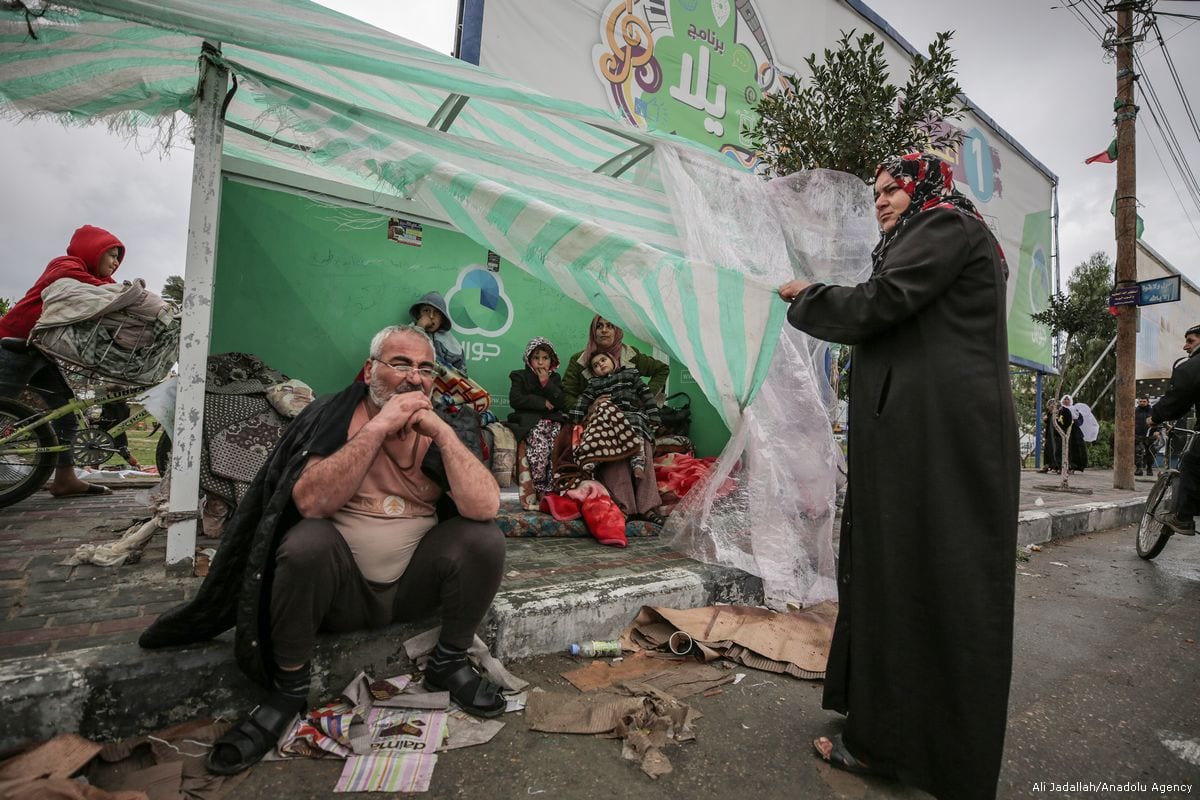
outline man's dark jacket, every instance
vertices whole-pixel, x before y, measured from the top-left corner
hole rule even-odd
[[[1139,405],[1135,409],[1135,437],[1144,437],[1148,435],[1149,431],[1149,426],[1148,421],[1151,417],[1152,409],[1149,405],[1144,407]]]
[[[1187,415],[1190,410],[1200,402],[1200,356],[1200,347],[1188,357],[1179,361],[1174,365],[1167,392],[1152,406],[1151,415],[1155,422],[1160,422],[1176,420]]]
[[[271,645],[269,612],[276,551],[283,535],[302,518],[292,499],[292,490],[310,456],[329,456],[345,444],[352,414],[367,392],[367,385],[357,382],[341,392],[319,398],[297,416],[288,428],[222,531],[220,543],[210,569],[194,599],[161,615],[138,639],[141,647],[152,649],[207,640],[236,625],[235,653],[239,666],[252,679],[268,688],[274,659]],[[467,408],[454,413],[438,411],[472,452],[481,457],[478,415]],[[422,471],[445,491],[449,487],[438,446],[431,445],[422,464]],[[441,521],[458,513],[445,493],[437,508]]]

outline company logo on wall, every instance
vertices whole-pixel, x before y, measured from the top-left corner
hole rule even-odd
[[[777,64],[753,0],[613,0],[601,13],[600,44],[593,47],[593,65],[614,111],[639,128],[672,132],[716,149],[748,169],[758,161],[745,134],[758,119],[753,109],[763,94],[779,91],[790,85],[792,70]]]
[[[460,271],[457,284],[446,293],[446,300],[451,319],[456,329],[463,334],[475,334],[487,337],[498,337],[503,335],[512,324],[513,314],[512,302],[505,291],[502,279],[498,273],[492,272],[482,265],[471,265]]]

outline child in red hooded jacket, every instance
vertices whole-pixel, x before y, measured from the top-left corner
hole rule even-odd
[[[28,338],[42,311],[42,291],[56,280],[67,278],[93,285],[115,284],[112,276],[124,258],[125,246],[116,236],[98,227],[85,224],[74,232],[65,255],[52,260],[30,290],[0,320],[0,337]],[[73,395],[56,365],[34,349],[22,354],[0,348],[0,396],[12,398],[28,387],[43,396],[52,408],[70,401]],[[83,481],[76,476],[69,452],[59,453],[58,464],[49,488],[52,495],[61,496],[109,493],[105,487]],[[75,415],[68,415],[52,423],[61,442],[69,442],[76,429]]]

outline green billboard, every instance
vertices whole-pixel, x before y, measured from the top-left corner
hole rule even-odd
[[[210,352],[248,352],[275,368],[312,386],[319,395],[338,390],[353,380],[365,361],[370,337],[385,325],[411,322],[408,309],[423,294],[434,289],[446,296],[455,332],[464,347],[470,376],[490,391],[495,414],[502,419],[508,414],[509,371],[521,368],[525,344],[536,335],[551,340],[563,361],[584,348],[592,311],[505,261],[500,261],[465,235],[444,228],[392,220],[382,214],[347,208],[226,178],[223,182]],[[717,455],[728,438],[728,430],[687,373],[672,359],[669,391],[687,391],[693,402],[692,436],[699,455]],[[651,346],[628,335],[626,341],[648,354]]]

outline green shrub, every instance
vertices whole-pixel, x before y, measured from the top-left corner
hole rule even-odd
[[[1112,468],[1113,460],[1114,424],[1110,421],[1099,421],[1100,429],[1096,441],[1088,444],[1088,466],[1099,468]]]

